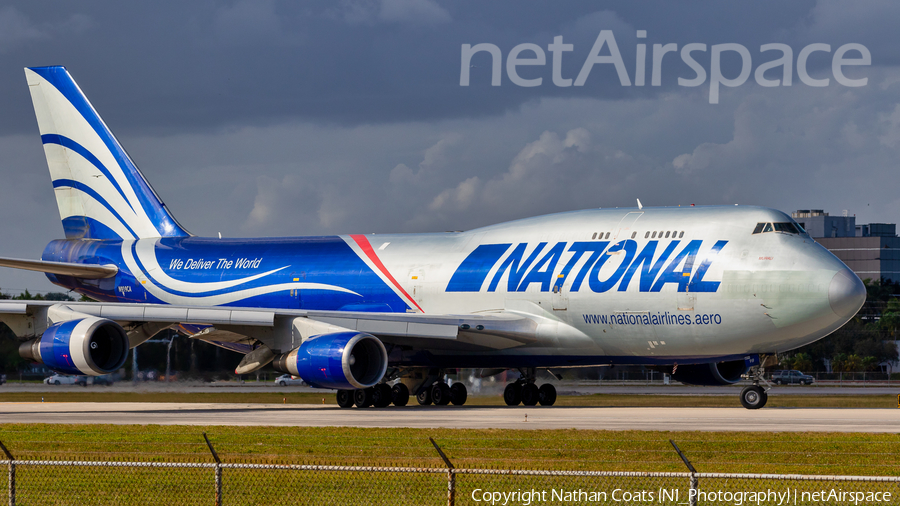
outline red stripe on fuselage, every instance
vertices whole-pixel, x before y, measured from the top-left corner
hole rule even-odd
[[[383,264],[374,251],[367,238],[363,235],[349,235],[359,246],[367,256],[375,265],[411,303],[423,313],[424,311],[395,279]]]

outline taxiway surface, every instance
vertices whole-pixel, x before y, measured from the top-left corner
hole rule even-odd
[[[40,423],[202,425],[392,427],[429,428],[576,429],[612,430],[735,431],[892,432],[900,430],[900,409],[771,408],[758,410],[738,408],[547,407],[455,407],[417,406],[358,409],[341,409],[334,406],[300,405],[170,403],[0,403],[0,419],[5,423]]]

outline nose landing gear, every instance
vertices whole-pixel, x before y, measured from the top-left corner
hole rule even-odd
[[[766,405],[768,398],[767,391],[771,389],[771,385],[765,378],[765,365],[778,363],[774,355],[760,356],[760,363],[751,367],[746,376],[753,381],[753,385],[745,387],[740,394],[741,405],[747,409],[760,409]],[[765,387],[759,384],[763,383]]]
[[[743,406],[748,409],[758,409],[763,407],[767,401],[767,393],[763,388],[757,385],[746,386],[742,391],[740,399]]]

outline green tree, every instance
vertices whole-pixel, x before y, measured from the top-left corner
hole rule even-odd
[[[792,369],[795,369],[803,371],[811,371],[813,368],[813,359],[809,354],[805,353],[798,353],[793,357],[792,364]]]
[[[847,355],[843,353],[836,353],[831,359],[831,370],[834,372],[845,372],[845,368],[847,360]]]
[[[864,356],[861,361],[863,370],[866,371],[874,371],[878,368],[880,361],[876,357],[872,356]]]
[[[857,372],[863,370],[863,361],[861,357],[855,354],[852,354],[847,356],[844,362],[843,367],[843,372]]]

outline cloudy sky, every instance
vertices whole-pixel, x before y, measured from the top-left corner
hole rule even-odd
[[[836,214],[846,209],[861,222],[900,222],[897,167],[900,153],[900,3],[894,1],[612,2],[507,2],[408,0],[295,2],[274,0],[114,2],[29,0],[0,6],[0,256],[38,258],[46,242],[63,235],[22,67],[64,64],[181,223],[196,235],[256,236],[463,230],[510,219],[581,208],[645,205],[754,204],[782,209],[821,208]],[[737,82],[747,63],[750,74],[742,85],[719,87],[718,103],[710,103],[713,45],[737,44],[747,49],[748,62],[735,50],[720,52],[721,77]],[[842,67],[845,79],[865,80],[865,86],[840,85],[832,67],[837,49],[847,44],[863,45],[872,63]],[[0,270],[0,290],[53,290],[42,274]],[[587,65],[602,32],[613,33],[629,87],[611,62]],[[784,66],[763,72],[762,78],[780,86],[761,86],[755,72],[758,66],[782,56],[782,51],[760,51],[766,43],[790,47],[790,87],[782,84]],[[463,45],[492,44],[500,51],[500,73],[494,77],[491,53],[480,51],[465,65],[462,59]],[[691,53],[706,78],[698,87],[679,84],[698,77],[681,52],[686,44],[705,44],[706,50]],[[546,64],[509,66],[511,52],[519,45],[518,59],[536,61],[535,50],[539,46]],[[652,86],[654,45],[673,47],[657,67],[658,86]],[[645,86],[637,86],[638,44],[646,45]],[[801,77],[798,56],[810,44],[828,44],[828,51],[810,52]],[[549,47],[559,36],[572,49],[554,54]],[[559,77],[577,85],[556,85],[553,57],[560,56]],[[600,60],[612,58],[608,43],[598,54]],[[464,67],[469,71],[469,86],[459,85]],[[536,83],[530,87],[515,85],[515,77]],[[861,59],[861,51],[848,51],[844,58]]]

